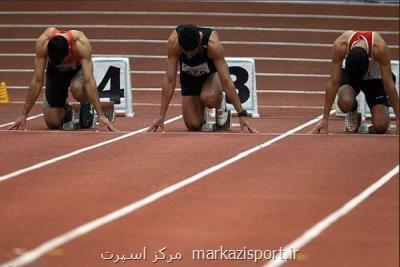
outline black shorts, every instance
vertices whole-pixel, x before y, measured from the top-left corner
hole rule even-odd
[[[366,101],[370,109],[374,106],[378,104],[384,105],[388,107],[390,106],[389,104],[388,97],[384,89],[383,83],[382,79],[378,79],[364,80],[356,82],[351,79],[350,75],[346,69],[342,69],[341,73],[341,77],[340,86],[346,85],[350,85],[355,91],[357,96],[361,90],[365,95]],[[393,81],[397,80],[396,79],[393,73],[392,74]]]
[[[44,107],[55,107],[64,108],[67,101],[68,93],[68,89],[70,85],[71,81],[78,73],[81,69],[80,65],[76,70],[66,71],[61,71],[56,68],[49,63],[46,70],[46,83]]]
[[[214,72],[210,73],[206,75],[199,77],[195,77],[181,72],[180,76],[181,94],[183,96],[199,96],[204,83],[211,74],[216,73]]]

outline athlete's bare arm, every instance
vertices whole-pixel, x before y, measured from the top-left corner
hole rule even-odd
[[[82,32],[78,31],[72,31],[75,41],[74,46],[74,54],[79,58],[81,63],[84,82],[83,86],[85,89],[91,103],[95,109],[99,117],[99,120],[107,126],[110,131],[116,131],[116,130],[111,123],[105,116],[100,105],[99,96],[93,74],[93,63],[91,58],[92,50],[90,43],[88,39]]]
[[[166,114],[172,97],[175,89],[177,72],[179,55],[180,55],[180,50],[178,42],[178,35],[175,29],[171,34],[168,40],[167,47],[167,69],[164,77],[162,83],[162,95],[161,100],[160,115],[158,119],[154,122],[152,126],[149,127],[148,131],[155,131],[159,128],[164,132],[164,123]]]
[[[311,132],[314,133],[328,133],[328,121],[331,109],[338,91],[340,83],[340,78],[342,63],[346,56],[347,52],[347,41],[349,37],[353,31],[346,31],[335,40],[332,47],[331,64],[331,71],[330,78],[326,86],[324,104],[323,118],[316,125]]]
[[[35,48],[34,71],[28,91],[23,109],[21,113],[17,118],[13,125],[8,129],[17,129],[22,126],[24,128],[26,124],[26,118],[30,111],[40,94],[43,86],[44,78],[45,68],[47,61],[47,44],[49,40],[49,34],[50,28],[44,31],[39,37],[36,42]]]
[[[210,59],[212,59],[216,67],[221,83],[222,87],[225,91],[227,96],[232,103],[236,110],[238,114],[244,110],[241,104],[240,99],[237,93],[229,72],[229,68],[225,60],[224,49],[219,39],[217,32],[213,31],[210,37],[208,44],[208,55]],[[246,128],[252,133],[257,131],[249,125],[244,117],[239,117],[242,131]]]
[[[380,65],[381,74],[382,80],[384,87],[384,89],[388,96],[394,110],[396,116],[397,124],[397,133],[399,130],[399,100],[398,96],[392,76],[391,63],[389,54],[389,50],[386,43],[379,33],[375,32],[374,45],[372,52],[373,53],[373,57]]]

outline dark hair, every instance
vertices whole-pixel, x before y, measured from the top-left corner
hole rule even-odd
[[[360,81],[363,77],[367,71],[369,66],[369,59],[366,50],[361,47],[353,47],[349,52],[346,58],[346,60],[345,65],[350,74],[350,78],[355,81]]]
[[[49,40],[47,50],[49,59],[50,59],[52,65],[57,65],[61,64],[64,58],[68,55],[69,47],[67,39],[62,36],[58,35],[53,37]]]
[[[199,31],[195,25],[187,24],[189,25],[183,25],[181,30],[178,34],[178,41],[181,48],[185,51],[189,51],[193,50],[197,47],[199,43],[200,37]]]

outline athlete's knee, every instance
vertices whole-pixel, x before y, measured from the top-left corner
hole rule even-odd
[[[62,122],[62,119],[50,118],[45,118],[45,122],[48,128],[51,129],[58,129],[60,126]]]
[[[218,107],[218,105],[221,101],[220,96],[221,98],[221,96],[213,91],[209,90],[203,90],[200,95],[200,99],[203,104],[207,107],[209,108],[213,108]]]
[[[190,120],[186,120],[184,121],[186,128],[190,131],[197,131],[201,128],[203,121],[199,119],[193,119],[193,118]]]
[[[199,131],[201,127],[201,123],[186,123],[186,128],[190,131]]]
[[[88,97],[85,89],[80,79],[73,79],[70,84],[70,90],[74,98],[80,102],[84,102],[88,100]]]
[[[339,88],[338,96],[338,100],[337,103],[341,111],[345,113],[349,112],[357,108],[356,94],[354,90],[351,86],[347,85],[343,85],[343,86]]]
[[[373,125],[374,132],[377,134],[385,134],[389,126],[389,122],[388,124],[385,120],[381,120],[381,121],[374,122]]]

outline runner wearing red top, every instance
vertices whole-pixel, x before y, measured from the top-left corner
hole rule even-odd
[[[369,132],[374,133],[382,134],[386,132],[390,123],[389,113],[388,109],[390,101],[395,113],[397,122],[397,134],[399,129],[399,104],[398,95],[395,86],[395,77],[391,70],[391,64],[389,54],[389,50],[382,36],[377,32],[366,32],[346,31],[334,41],[332,51],[331,76],[326,88],[323,119],[312,130],[313,133],[328,133],[328,120],[330,111],[337,93],[338,99],[337,103],[340,109],[347,114],[345,121],[345,129],[350,132],[356,132],[360,124],[360,119],[357,115],[357,110],[358,104],[356,98],[361,89],[365,95],[367,103],[371,111],[372,123]]]
[[[93,75],[93,64],[91,58],[92,49],[88,38],[80,31],[75,30],[63,31],[53,28],[48,28],[41,34],[36,43],[36,55],[34,63],[34,72],[21,115],[16,120],[10,129],[17,129],[26,125],[26,118],[41,92],[43,85],[45,73],[46,73],[46,86],[43,104],[44,119],[49,129],[56,129],[61,127],[64,122],[68,120],[66,111],[70,107],[67,101],[69,88],[74,98],[81,103],[80,122],[80,128],[87,128],[91,127],[93,119],[93,106],[99,116],[99,120],[107,126],[109,130],[114,131],[116,130],[105,116],[101,108],[98,93]]]

